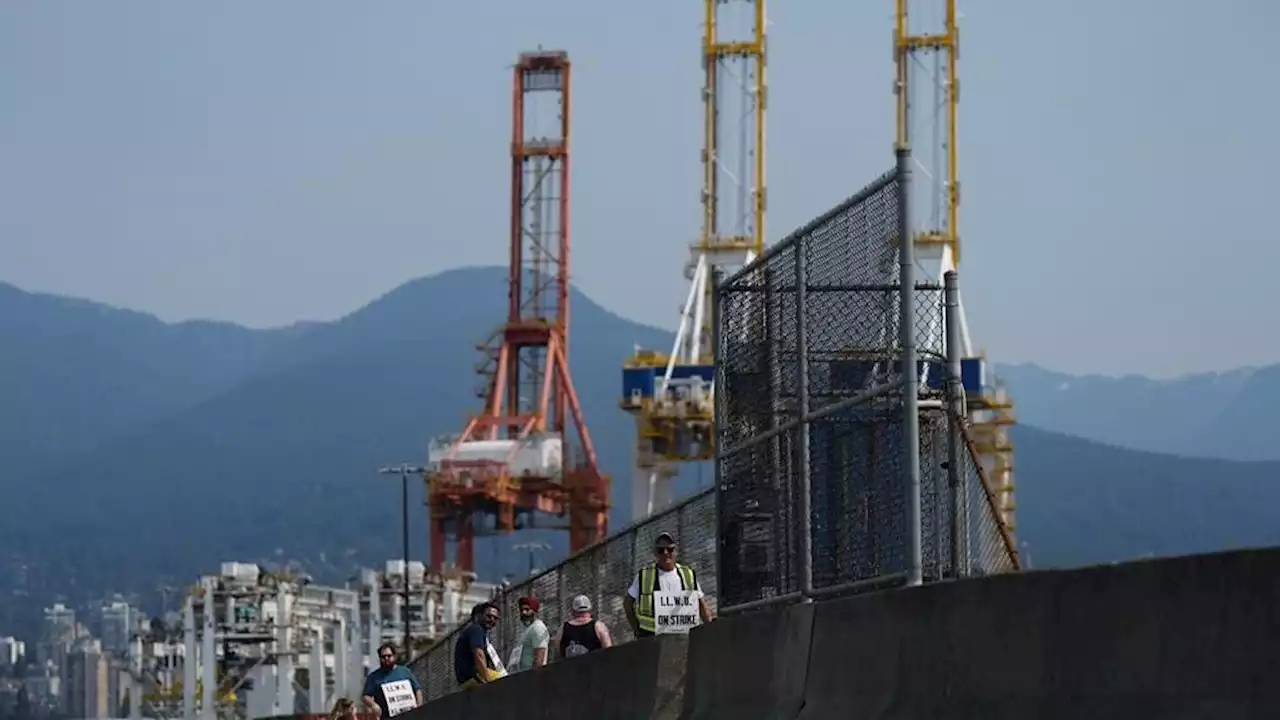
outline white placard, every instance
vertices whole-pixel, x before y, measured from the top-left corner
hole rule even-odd
[[[522,657],[522,647],[523,643],[519,642],[513,648],[510,654],[506,667],[510,668],[514,671],[520,667],[520,661]]]
[[[400,680],[381,684],[381,688],[387,705],[389,717],[393,717],[416,708],[416,700],[410,680]]]
[[[699,601],[702,594],[696,590],[683,590],[679,591],[654,591],[654,613],[656,634],[684,634],[700,623]]]
[[[491,673],[499,677],[506,677],[507,671],[501,660],[500,656],[492,644],[492,643],[486,640],[486,653],[493,666]]]

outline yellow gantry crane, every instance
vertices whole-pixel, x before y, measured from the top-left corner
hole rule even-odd
[[[682,309],[676,337],[670,353],[641,348],[624,364],[621,407],[635,416],[637,433],[636,456],[631,498],[634,519],[641,520],[674,502],[672,483],[681,463],[708,461],[715,457],[713,328],[711,308],[717,276],[730,274],[763,253],[765,238],[766,186],[765,182],[766,42],[765,0],[705,0],[704,37],[702,46],[704,123],[702,225],[700,236],[692,243],[685,273],[691,284]]]
[[[958,112],[960,89],[957,67],[960,41],[957,0],[896,0],[895,58],[896,68],[896,143],[912,149],[914,194],[915,257],[923,280],[941,283],[945,273],[958,268],[960,257],[959,212],[961,193],[958,170]],[[971,430],[977,452],[999,498],[1002,519],[1012,531],[1014,524],[1013,446],[1007,432],[1016,421],[1011,397],[997,378],[987,378],[986,356],[974,352],[961,298],[962,371]]]

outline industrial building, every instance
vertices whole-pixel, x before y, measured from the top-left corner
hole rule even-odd
[[[112,664],[91,665],[90,653],[72,663],[76,674],[68,679],[73,691],[84,695],[75,707],[106,703],[82,688],[92,687],[91,670],[109,678],[113,666],[124,672],[114,709],[126,705],[130,717],[229,716],[253,718],[326,711],[338,697],[356,698],[368,671],[377,666],[377,647],[386,642],[404,648],[406,623],[412,647],[420,650],[448,632],[480,602],[490,599],[497,589],[494,585],[476,582],[473,575],[458,572],[445,576],[427,572],[424,563],[389,559],[381,569],[362,569],[346,588],[317,585],[308,574],[294,571],[270,571],[254,563],[224,562],[217,573],[200,577],[183,601],[180,627],[131,636],[128,651]],[[142,697],[141,703],[123,703],[125,697]]]
[[[77,718],[98,718],[115,717],[118,706],[117,695],[119,684],[111,682],[112,664],[100,641],[96,639],[85,638],[69,653],[62,683],[63,699],[62,710],[67,716]]]
[[[5,637],[0,637],[0,670],[6,670],[15,666],[25,657],[26,651],[24,642],[14,637],[7,636]]]

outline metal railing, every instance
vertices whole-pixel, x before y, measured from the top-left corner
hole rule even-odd
[[[659,533],[670,532],[679,542],[679,561],[694,568],[710,605],[714,608],[718,590],[716,575],[716,501],[714,489],[707,489],[572,556],[558,565],[505,590],[495,600],[502,612],[500,623],[491,634],[491,640],[505,662],[524,628],[518,617],[517,599],[530,595],[540,601],[542,619],[554,636],[569,614],[569,603],[576,595],[585,595],[591,600],[595,617],[609,626],[615,645],[635,639],[623,611],[623,599],[630,584],[641,566],[653,562],[652,547]],[[457,628],[409,664],[430,699],[458,690],[453,667],[454,646],[461,628]]]

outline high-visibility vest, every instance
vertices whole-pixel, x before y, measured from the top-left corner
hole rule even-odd
[[[636,615],[639,627],[642,631],[656,632],[656,625],[654,609],[654,594],[657,589],[658,576],[656,564],[640,569],[638,579],[639,597],[636,605]],[[675,570],[680,578],[683,590],[693,590],[697,588],[696,573],[691,567],[677,563]]]

